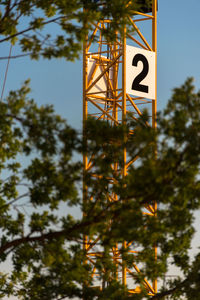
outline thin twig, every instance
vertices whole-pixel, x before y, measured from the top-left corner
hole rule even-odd
[[[35,27],[33,26],[30,27],[24,30],[18,32],[12,35],[10,35],[10,36],[0,40],[0,43],[7,41],[13,38],[23,34],[24,33],[35,29]],[[58,20],[66,18],[64,16],[60,16],[60,17],[55,18],[48,21],[42,23],[42,25],[46,25],[54,22]]]

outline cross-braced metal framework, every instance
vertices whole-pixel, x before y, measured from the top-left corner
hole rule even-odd
[[[157,42],[156,38],[157,30],[157,1],[153,0],[151,12],[134,12],[134,16],[128,17],[130,25],[133,26],[134,34],[130,35],[125,29],[121,36],[117,35],[116,40],[111,43],[107,42],[103,34],[104,29],[109,27],[110,20],[105,19],[93,25],[93,31],[88,39],[84,42],[83,57],[83,128],[89,116],[95,117],[99,120],[106,120],[115,127],[126,122],[127,115],[130,111],[136,120],[142,114],[143,108],[147,108],[151,117],[151,127],[156,128],[156,99],[148,99],[131,95],[126,92],[126,45],[128,44],[157,53]],[[116,278],[125,285],[127,285],[130,293],[139,293],[142,287],[132,284],[131,278],[135,278],[140,272],[139,266],[134,262],[131,268],[126,266],[123,262],[118,245],[109,250],[116,265]],[[105,282],[100,283],[95,265],[97,258],[101,259],[102,251],[99,245],[100,237],[88,236],[84,236],[84,248],[86,252],[86,259],[93,269],[93,275],[98,285],[105,286]],[[99,175],[95,173],[95,154],[90,154],[85,153],[83,158],[84,166],[84,174],[93,177],[98,181]],[[130,160],[126,153],[126,149],[123,149],[123,167],[119,171],[117,164],[112,166],[114,172],[121,172],[121,176],[125,176],[129,173],[129,168],[139,157],[135,157]],[[149,295],[154,295],[157,291],[157,281],[149,282],[144,278],[142,283]],[[145,207],[143,212],[151,216],[156,216],[156,203]],[[94,201],[88,197],[87,186],[83,181],[83,202]],[[117,200],[117,195],[108,193],[108,202]],[[137,253],[132,243],[130,253]],[[125,240],[122,247],[131,246]],[[154,251],[155,255],[154,258],[156,261],[157,251],[155,246]],[[114,184],[114,179],[110,177],[110,184]],[[85,142],[87,145],[87,137],[85,137]],[[145,35],[143,32],[144,27]]]

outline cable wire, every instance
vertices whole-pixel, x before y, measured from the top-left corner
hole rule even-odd
[[[12,50],[13,45],[11,43],[8,59],[6,69],[4,79],[3,85],[1,93],[0,101],[4,100],[3,99],[4,92],[7,78],[9,66],[11,56]]]

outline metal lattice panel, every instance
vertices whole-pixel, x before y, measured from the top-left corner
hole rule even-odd
[[[126,116],[130,111],[136,120],[142,113],[143,108],[147,108],[152,121],[148,126],[156,127],[156,96],[154,100],[131,95],[126,92],[126,44],[133,45],[146,50],[154,52],[156,55],[157,49],[156,37],[157,25],[157,2],[153,1],[152,9],[148,10],[145,6],[143,13],[136,12],[133,18],[129,17],[129,21],[136,33],[132,36],[124,30],[124,37],[117,35],[115,42],[111,43],[107,42],[103,34],[103,30],[109,26],[110,20],[103,20],[93,25],[93,32],[91,32],[90,39],[85,41],[84,45],[83,64],[83,121],[85,122],[90,115],[100,120],[106,120],[111,124],[116,126],[126,122]],[[141,290],[139,286],[135,285],[131,282],[131,278],[136,277],[140,272],[140,266],[133,263],[131,269],[125,266],[122,259],[120,250],[122,247],[130,247],[130,252],[137,254],[138,249],[134,249],[134,243],[129,243],[129,246],[125,240],[122,245],[117,245],[109,250],[116,265],[116,272],[115,276],[124,284],[128,285],[130,293],[137,293]],[[95,267],[96,261],[104,256],[99,242],[101,237],[95,236],[84,236],[84,248],[87,254],[87,262],[93,266],[93,275],[98,285],[103,287],[105,283],[99,281],[98,274]],[[126,149],[123,149],[123,159],[124,163],[122,168],[117,164],[112,165],[113,175],[109,179],[109,183],[110,187],[115,184],[115,174],[117,173],[125,177],[129,171],[129,167],[137,161],[138,157],[129,158],[126,154]],[[98,180],[101,176],[95,171],[96,160],[95,154],[85,154],[83,159],[84,161],[84,173]],[[157,282],[150,283],[144,278],[143,285],[151,296],[157,292]],[[152,216],[156,216],[156,202],[155,205],[149,205],[144,208],[144,213]],[[93,201],[86,193],[87,187],[83,182],[83,202]],[[107,202],[113,202],[119,197],[113,193],[108,191],[107,196]],[[143,26],[149,30],[145,36],[142,31]],[[154,249],[156,259],[157,249]]]

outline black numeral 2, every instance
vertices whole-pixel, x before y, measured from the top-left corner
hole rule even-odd
[[[140,84],[140,83],[147,75],[149,71],[149,64],[145,56],[141,54],[136,54],[133,59],[132,64],[132,66],[136,66],[137,67],[139,61],[141,61],[143,64],[143,68],[141,72],[139,73],[133,81],[132,85],[132,89],[135,90],[143,92],[148,93],[149,89],[149,87],[145,85]]]

